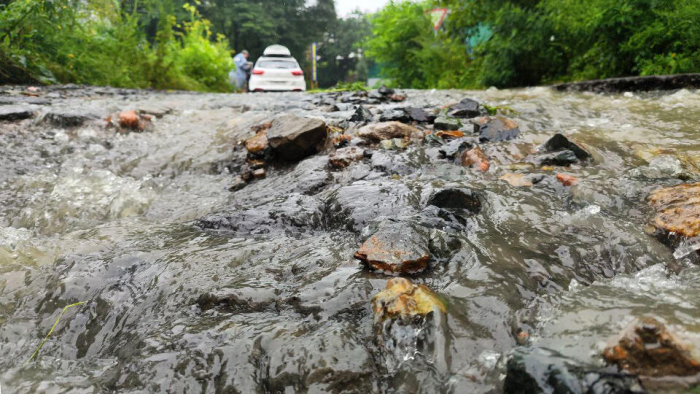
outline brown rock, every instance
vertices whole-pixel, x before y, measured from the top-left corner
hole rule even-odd
[[[418,139],[423,138],[423,133],[416,128],[399,122],[384,122],[380,123],[372,124],[360,128],[357,132],[357,136],[370,141],[378,141],[396,138],[414,138]]]
[[[264,168],[260,168],[255,170],[252,172],[253,177],[257,179],[261,179],[266,177],[266,171]]]
[[[652,317],[645,317],[635,321],[630,325],[617,337],[613,339],[603,352],[603,356],[607,362],[615,365],[634,374],[653,377],[674,376],[688,376],[700,373],[700,363],[691,355],[687,346],[681,342],[679,338],[668,330],[661,322]]]
[[[396,93],[398,94],[394,94],[390,95],[390,100],[396,102],[401,102],[405,101],[407,97],[406,95],[400,94]]]
[[[246,149],[251,153],[255,154],[263,151],[268,148],[269,145],[267,135],[267,128],[259,131],[252,137],[245,141],[245,145]]]
[[[339,149],[335,152],[329,155],[329,162],[332,167],[337,168],[345,168],[353,162],[360,161],[365,158],[365,152],[363,149],[356,147],[346,147]]]
[[[684,184],[673,187],[660,189],[651,193],[649,197],[649,202],[658,212],[653,221],[654,225],[658,228],[686,237],[693,237],[700,236],[700,183],[693,184]]]
[[[423,285],[415,285],[410,280],[403,278],[392,278],[387,283],[385,289],[377,294],[372,298],[371,303],[374,314],[374,320],[375,324],[391,319],[398,319],[405,320],[410,319],[415,316],[422,316],[430,314],[432,312],[438,312],[446,313],[445,306],[429,288]]]
[[[464,133],[461,131],[457,130],[453,130],[451,131],[437,131],[436,135],[442,138],[460,138],[464,137]]]
[[[122,111],[118,116],[119,122],[119,126],[123,128],[134,129],[134,130],[138,129],[139,125],[139,117],[136,111],[131,110],[127,111]]]
[[[388,274],[396,275],[401,274],[411,274],[423,271],[427,268],[430,257],[429,248],[429,239],[428,235],[408,224],[400,222],[385,222],[376,233],[366,240],[354,256],[372,269]]]
[[[346,134],[342,134],[334,137],[332,139],[333,146],[337,148],[340,148],[346,145],[352,140],[352,136]]]
[[[561,173],[557,173],[556,176],[557,180],[563,185],[568,187],[569,186],[575,185],[578,181],[576,177],[569,175]]]
[[[468,167],[474,167],[483,172],[489,171],[490,165],[486,156],[482,150],[478,146],[468,151],[465,151],[461,156],[461,162],[463,166]]]

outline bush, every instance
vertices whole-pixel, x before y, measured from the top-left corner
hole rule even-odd
[[[2,7],[0,14],[0,51],[5,54],[0,60],[1,69],[13,72],[0,73],[1,83],[36,81],[47,83],[73,83],[141,88],[186,89],[225,91],[229,90],[227,73],[233,67],[227,41],[220,36],[212,43],[207,21],[200,18],[192,6],[186,5],[191,18],[182,24],[182,31],[176,31],[177,25],[172,18],[163,17],[155,46],[148,42],[136,8],[130,12],[120,8],[116,2],[57,0],[21,0]]]

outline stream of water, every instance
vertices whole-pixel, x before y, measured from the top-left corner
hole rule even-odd
[[[325,119],[330,124],[346,119],[352,112],[329,112],[312,103],[312,94],[229,95],[139,92],[86,88],[55,90],[50,105],[38,105],[39,117],[17,122],[0,122],[0,385],[6,393],[170,392],[175,393],[358,392],[501,393],[507,355],[518,346],[518,333],[527,332],[532,346],[549,349],[589,366],[605,366],[600,355],[608,340],[636,317],[653,315],[675,328],[700,350],[700,268],[649,234],[652,211],[645,200],[651,190],[700,178],[700,91],[613,95],[558,93],[546,88],[475,91],[407,91],[407,106],[441,106],[469,97],[515,111],[509,115],[521,128],[519,139],[484,146],[492,168],[485,174],[438,158],[438,148],[420,143],[400,152],[376,149],[373,158],[332,172],[324,152],[292,165],[269,167],[266,179],[257,180],[237,192],[228,191],[243,142],[254,126],[285,112]],[[447,316],[438,335],[442,344],[436,360],[407,353],[400,364],[389,369],[373,339],[371,298],[386,285],[387,276],[366,271],[353,257],[373,219],[418,213],[432,191],[447,184],[479,190],[486,198],[482,212],[467,219],[465,231],[453,235],[459,242],[412,280],[428,286],[446,303]],[[533,187],[514,187],[498,179],[558,131],[574,137],[592,151],[594,163],[563,170],[580,181],[572,187],[561,186],[551,171],[530,168],[519,171],[543,176]],[[91,113],[101,117],[125,109],[148,109],[166,114],[154,121],[152,132],[121,134],[96,122],[64,128],[48,114]],[[233,232],[211,232],[194,225],[203,217],[225,214],[236,219]],[[86,302],[67,310],[35,360],[27,362],[67,305]],[[398,105],[382,104],[375,111]]]

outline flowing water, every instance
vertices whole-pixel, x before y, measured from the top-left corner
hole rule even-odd
[[[590,366],[605,366],[600,354],[607,341],[635,317],[655,315],[700,347],[700,269],[649,234],[651,211],[645,200],[651,190],[699,178],[696,164],[700,165],[700,91],[614,95],[554,92],[546,88],[476,91],[407,91],[409,105],[445,105],[466,97],[511,109],[522,135],[513,141],[488,144],[484,149],[491,160],[491,169],[484,174],[438,158],[438,148],[425,143],[398,152],[376,149],[373,157],[339,172],[329,170],[324,152],[296,164],[269,167],[267,176],[234,193],[227,189],[243,157],[241,142],[251,135],[250,128],[286,111],[338,123],[351,112],[328,112],[312,103],[312,94],[218,95],[56,88],[48,96],[52,105],[37,105],[38,118],[0,124],[0,384],[4,392],[161,392],[184,393],[213,392],[502,392],[506,359],[525,331],[532,346],[549,349]],[[418,351],[386,356],[375,342],[370,298],[386,285],[387,277],[366,271],[352,256],[376,221],[419,214],[432,191],[447,185],[479,190],[485,198],[483,212],[467,218],[462,231],[437,230],[452,240],[426,272],[412,279],[431,288],[446,304],[447,316],[434,335],[438,349],[430,358]],[[592,151],[595,163],[562,171],[579,178],[579,184],[564,188],[550,171],[527,168],[517,171],[542,175],[542,181],[531,187],[515,188],[498,178],[558,131],[574,137]],[[65,128],[50,114],[87,113],[102,117],[122,109],[152,109],[168,113],[155,121],[151,132],[120,134],[96,121]],[[226,218],[229,231],[209,231],[197,225],[200,218]],[[66,311],[36,358],[26,362],[53,326],[65,306],[85,302]]]

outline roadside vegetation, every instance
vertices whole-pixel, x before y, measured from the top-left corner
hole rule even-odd
[[[700,72],[700,3],[695,0],[432,0],[419,2],[398,2],[390,4],[372,18],[373,35],[367,42],[369,53],[381,64],[384,76],[397,86],[424,88],[472,88],[525,86],[567,81],[624,76]],[[450,13],[440,31],[434,34],[425,11],[437,7],[450,8]],[[486,28],[491,38],[471,47],[467,45],[471,37],[482,33]]]
[[[621,76],[700,72],[700,3],[696,0],[449,0],[394,1],[374,15],[355,14],[345,19],[337,18],[333,0],[255,0],[189,0],[23,0],[0,0],[0,83],[72,83],[123,87],[217,91],[230,91],[227,73],[233,68],[232,55],[246,48],[254,61],[270,43],[287,45],[305,70],[310,70],[309,45],[317,42],[319,88],[330,88],[367,80],[368,76],[379,71],[384,81],[396,87],[427,88],[463,88],[512,87]],[[426,11],[440,6],[451,10],[441,29],[435,34]]]

